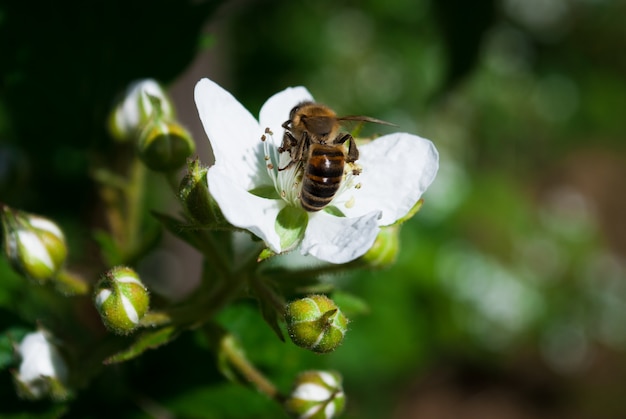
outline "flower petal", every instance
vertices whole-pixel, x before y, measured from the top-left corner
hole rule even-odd
[[[417,202],[434,179],[438,169],[438,153],[432,142],[428,140],[415,135],[404,133],[396,133],[381,137],[369,143],[359,147],[360,157],[357,162],[363,169],[361,174],[355,178],[361,185],[359,189],[351,189],[345,193],[354,195],[353,207],[347,208],[341,205],[340,210],[348,217],[354,217],[363,215],[375,210],[382,210],[382,216],[378,222],[380,226],[390,225],[405,215]]]
[[[285,121],[289,119],[289,115],[292,108],[301,102],[306,101],[312,101],[313,97],[307,89],[301,86],[296,87],[291,87],[277,93],[268,99],[262,107],[259,116],[260,125],[263,130],[269,127],[274,134],[274,139],[278,142],[282,141],[282,134],[284,130],[281,126]]]
[[[207,175],[209,190],[219,206],[225,218],[234,226],[248,230],[263,240],[276,253],[281,253],[280,238],[275,229],[275,222],[279,212],[287,204],[282,200],[277,200],[262,198],[254,195],[239,187],[226,168],[217,165],[210,168]]]
[[[206,78],[199,81],[196,85],[194,93],[200,119],[211,144],[217,165],[224,167],[231,175],[231,180],[244,189],[249,190],[261,184],[271,184],[265,165],[263,148],[261,140],[262,131],[254,117],[228,92],[214,82]]]
[[[372,245],[379,231],[378,220],[381,215],[380,211],[374,211],[362,216],[351,218],[333,216],[324,212],[319,212],[311,216],[304,238],[301,244],[301,252],[331,263],[347,263],[363,255]]]

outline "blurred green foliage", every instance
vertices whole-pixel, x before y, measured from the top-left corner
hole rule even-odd
[[[252,305],[238,305],[221,314],[221,321],[235,331],[254,362],[284,390],[301,368],[335,368],[343,373],[348,399],[346,418],[443,417],[425,413],[432,405],[457,417],[474,412],[501,417],[626,417],[623,376],[626,347],[625,203],[622,181],[626,175],[623,114],[626,107],[625,3],[618,0],[485,0],[476,2],[391,0],[292,2],[265,0],[226,5],[219,15],[220,30],[213,35],[225,61],[225,85],[254,112],[267,97],[289,85],[305,85],[316,98],[342,113],[372,115],[434,140],[441,153],[441,169],[418,215],[402,228],[400,260],[392,269],[327,279],[369,303],[368,313],[355,317],[342,347],[331,355],[317,356],[278,341]],[[91,163],[123,157],[125,150],[106,142],[105,118],[113,97],[135,77],[153,77],[167,84],[181,75],[204,41],[200,25],[211,20],[215,2],[170,1],[26,3],[6,0],[0,6],[0,198],[9,204],[60,218],[71,232],[79,221],[93,220],[98,210],[88,176]],[[226,418],[277,418],[282,414],[275,404],[240,386],[224,384],[202,338],[187,332],[171,345],[151,351],[123,368],[108,368],[67,407],[78,417],[142,417],[167,412],[183,417]],[[6,295],[0,295],[4,347],[12,325],[28,328],[39,297],[22,297],[31,304],[15,310],[20,284],[2,263],[0,276]],[[51,418],[64,407],[15,400],[7,368],[0,373],[1,415],[25,411]],[[370,134],[385,128],[366,127]]]

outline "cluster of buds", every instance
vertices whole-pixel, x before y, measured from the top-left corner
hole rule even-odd
[[[67,247],[64,236],[60,228],[53,222],[45,218],[10,208],[6,205],[0,204],[1,217],[4,236],[4,249],[7,257],[14,269],[23,275],[41,283],[51,280],[61,271],[67,256]]]
[[[176,120],[172,103],[160,85],[155,80],[147,79],[132,83],[128,88],[123,98],[115,107],[109,118],[109,130],[113,138],[122,141],[135,140],[139,156],[146,166],[155,171],[167,172],[179,169],[195,151],[195,144],[190,135]]]

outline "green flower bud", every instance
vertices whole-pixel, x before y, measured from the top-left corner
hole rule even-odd
[[[106,327],[114,333],[121,335],[129,334],[135,330],[148,309],[149,303],[149,293],[134,270],[126,267],[115,267],[105,274],[95,287],[94,299],[96,307]]]
[[[209,195],[207,177],[208,168],[201,165],[198,159],[188,160],[188,169],[187,173],[182,180],[179,189],[179,197],[187,215],[199,224],[206,225],[216,221],[215,213],[220,210]]]
[[[137,144],[139,156],[146,166],[155,171],[162,171],[166,172],[178,169],[183,166],[186,161],[195,151],[195,144],[187,131],[181,126],[175,122],[170,122],[166,119],[155,117],[150,120],[144,127],[139,136],[138,144]]]
[[[300,419],[330,419],[338,416],[344,410],[346,398],[342,387],[341,378],[339,374],[335,372],[317,371],[309,371],[300,374],[297,378],[292,391],[285,402],[285,408],[292,415]]]
[[[326,353],[335,350],[342,341],[347,329],[348,320],[331,299],[323,295],[313,295],[291,302],[286,306],[285,317],[288,331],[292,340],[296,345],[318,353]]]
[[[57,225],[48,219],[12,209],[4,205],[0,205],[4,237],[4,246],[7,257],[15,269],[22,274],[41,283],[48,281],[57,275],[65,261],[67,256],[67,248],[63,233]]]
[[[397,258],[399,251],[399,225],[390,225],[392,226],[382,227],[379,232],[372,247],[362,256],[362,261],[366,262],[369,267],[376,268],[385,268],[394,264]]]
[[[136,137],[144,126],[146,125],[155,112],[162,118],[170,119],[174,117],[174,113],[173,106],[162,88],[155,80],[149,79],[144,79],[130,84],[122,100],[116,105],[109,118],[108,124],[109,130],[114,139],[121,141],[127,141]]]
[[[52,338],[48,332],[42,330],[37,332],[27,334],[16,347],[16,352],[20,360],[19,369],[13,375],[18,393],[22,397],[30,399],[41,399],[45,397],[50,397],[54,399],[63,399],[68,395],[64,384],[68,374],[66,363],[55,345]]]

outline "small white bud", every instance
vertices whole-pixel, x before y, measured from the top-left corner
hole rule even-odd
[[[16,348],[21,361],[18,372],[14,375],[19,393],[26,398],[39,399],[49,396],[53,398],[62,398],[65,392],[63,385],[67,379],[68,371],[64,360],[56,347],[52,342],[49,333],[43,330],[27,334]]]

